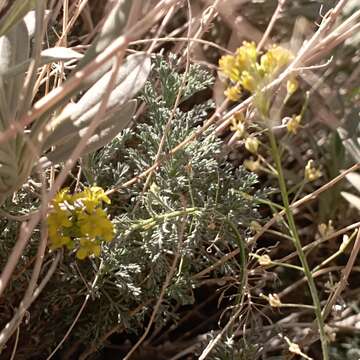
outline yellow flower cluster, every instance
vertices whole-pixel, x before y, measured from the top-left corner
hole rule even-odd
[[[299,115],[295,115],[291,117],[287,123],[287,131],[292,134],[297,134],[298,131],[301,123],[301,116]]]
[[[50,248],[54,250],[66,246],[69,250],[77,248],[76,256],[80,259],[84,259],[92,255],[99,256],[101,251],[101,243],[104,241],[108,242],[112,240],[114,236],[114,228],[112,223],[109,219],[106,212],[103,208],[103,203],[110,204],[110,200],[101,187],[93,186],[84,189],[82,192],[71,195],[68,188],[62,189],[55,197],[51,205],[52,208],[47,218],[50,243]]]
[[[235,101],[239,100],[241,95],[241,89],[254,93],[267,83],[285,66],[293,59],[293,54],[288,50],[276,45],[271,48],[259,58],[259,53],[254,42],[244,42],[242,46],[236,51],[235,55],[226,55],[220,58],[219,63],[220,72],[231,82],[225,92],[225,94],[230,100]],[[293,81],[291,90],[295,89],[295,82]]]
[[[315,181],[321,177],[322,175],[322,174],[321,170],[316,167],[315,164],[314,159],[313,161],[312,159],[308,161],[305,167],[305,177],[306,181],[311,182]]]

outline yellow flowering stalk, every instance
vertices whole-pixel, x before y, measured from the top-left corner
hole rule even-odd
[[[253,94],[263,87],[267,83],[285,66],[293,59],[293,54],[288,50],[276,45],[271,48],[258,59],[259,55],[254,42],[244,42],[242,46],[236,50],[235,55],[226,55],[220,58],[219,63],[220,73],[231,82],[225,92],[226,97],[233,101],[239,100],[241,91],[237,89],[239,85],[244,89]],[[291,85],[290,91],[295,91],[296,83],[294,79],[289,86]]]
[[[258,54],[256,47],[256,44],[253,42],[247,42],[245,41],[241,47],[236,50],[235,58],[236,62],[236,65],[240,72],[247,71],[251,71],[253,67],[257,60]]]
[[[103,203],[110,204],[110,200],[101,187],[94,186],[85,188],[82,192],[71,195],[68,188],[62,189],[55,197],[51,205],[52,208],[48,216],[48,226],[50,242],[50,249],[54,250],[65,246],[69,249],[77,248],[76,256],[80,259],[84,259],[92,255],[99,256],[101,251],[101,243],[105,241],[108,242],[112,240],[114,236],[114,228],[112,223],[109,219],[106,212],[102,207]]]

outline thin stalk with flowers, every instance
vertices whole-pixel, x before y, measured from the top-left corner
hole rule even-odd
[[[271,129],[269,129],[269,138],[271,146],[272,154],[276,166],[280,191],[285,212],[290,233],[299,258],[302,265],[302,269],[307,280],[312,299],[314,306],[314,310],[317,320],[323,356],[324,360],[329,359],[327,338],[325,331],[325,325],[321,309],[321,305],[318,293],[312,273],[307,261],[300,239],[291,207],[290,206],[285,178],[283,173],[281,159],[276,139]]]
[[[270,151],[275,164],[275,174],[278,179],[283,206],[284,211],[287,219],[286,224],[288,229],[302,266],[301,268],[307,280],[311,295],[317,320],[323,356],[324,360],[329,359],[328,350],[328,345],[319,297],[311,270],[304,253],[289,200],[289,195],[282,167],[281,155],[271,123],[270,105],[271,101],[271,95],[265,90],[267,85],[279,74],[282,69],[294,60],[294,57],[290,51],[279,46],[275,45],[261,55],[257,49],[255,43],[244,42],[243,46],[237,49],[235,55],[226,55],[221,58],[219,62],[220,71],[227,80],[228,84],[224,94],[231,101],[235,102],[240,99],[241,92],[245,91],[252,95],[254,100],[254,104],[258,112],[262,125],[266,125],[270,146]],[[313,181],[322,175],[311,160],[305,168],[305,176],[308,181]],[[256,138],[249,136],[244,142],[244,146],[250,152],[256,155],[259,143]],[[290,77],[287,82],[287,96],[284,102],[296,91],[298,85],[296,78]],[[238,137],[235,133],[233,138]]]

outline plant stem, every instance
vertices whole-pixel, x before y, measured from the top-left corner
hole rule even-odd
[[[152,218],[141,220],[139,221],[135,224],[130,227],[130,231],[133,231],[141,229],[145,227],[147,228],[156,225],[157,222],[179,217],[187,215],[194,214],[198,213],[200,210],[200,208],[194,207],[192,208],[187,208],[180,210],[178,210],[154,216]]]
[[[283,174],[281,160],[279,151],[275,137],[271,129],[269,129],[269,137],[273,156],[278,174],[278,179],[284,207],[294,245],[303,268],[304,274],[306,276],[312,299],[314,305],[314,309],[317,320],[323,356],[323,360],[328,360],[329,358],[326,334],[324,327],[324,320],[322,314],[320,301],[314,280],[304,252],[300,240],[293,215],[290,206],[287,190],[285,179]]]

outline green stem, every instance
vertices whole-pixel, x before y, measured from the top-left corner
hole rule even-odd
[[[139,221],[135,224],[130,227],[130,231],[133,231],[145,228],[149,228],[157,224],[158,222],[163,221],[169,219],[175,218],[186,215],[199,213],[200,209],[195,207],[193,208],[187,208],[180,210],[175,211],[168,213],[160,214],[148,219],[141,220]]]
[[[314,309],[317,320],[323,356],[323,360],[329,360],[327,341],[324,325],[324,321],[321,310],[321,304],[313,277],[300,241],[294,218],[290,206],[285,179],[283,174],[281,160],[276,140],[273,132],[269,128],[269,137],[273,156],[276,166],[278,174],[278,179],[284,207],[289,227],[293,240],[294,245],[302,265],[305,277],[306,277],[314,306]]]

